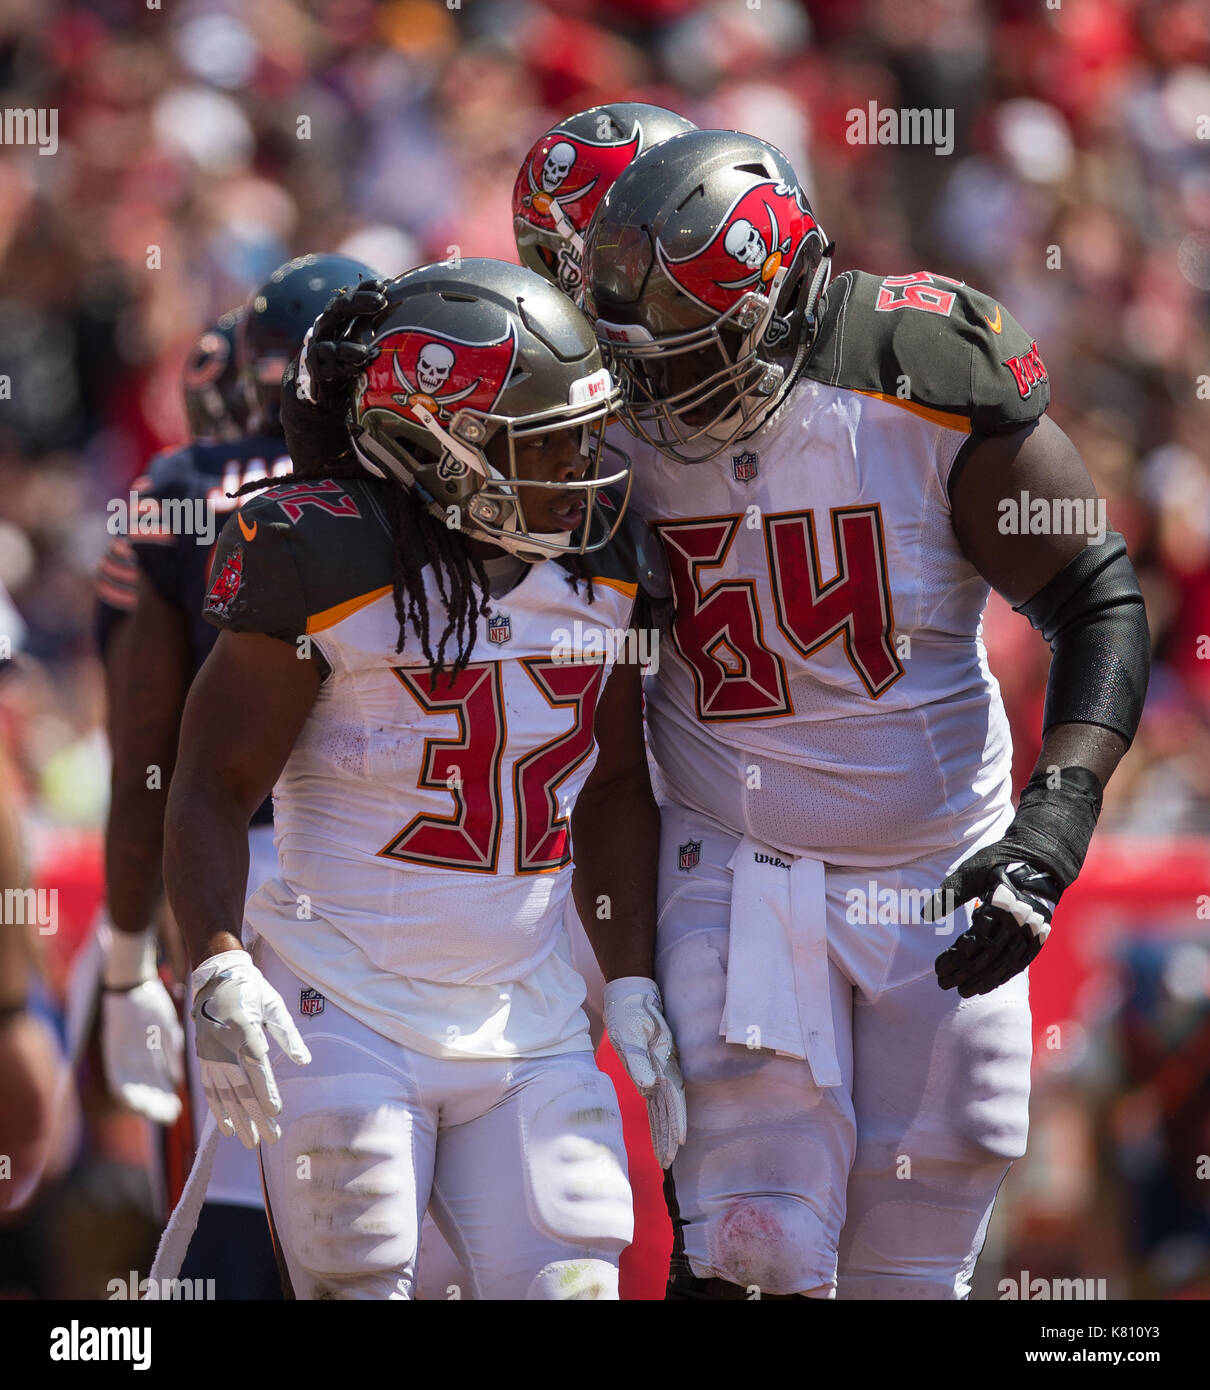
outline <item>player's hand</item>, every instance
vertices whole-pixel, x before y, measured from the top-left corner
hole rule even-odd
[[[985,994],[1007,982],[1030,965],[1045,944],[1061,889],[1049,874],[1015,858],[1007,863],[1001,841],[975,853],[944,880],[922,915],[926,921],[940,921],[974,897],[980,901],[973,913],[970,928],[934,961],[939,986],[943,989],[957,988],[963,998]]]
[[[296,388],[300,398],[322,409],[328,409],[344,403],[347,385],[377,356],[377,349],[346,340],[349,331],[361,318],[373,318],[389,305],[383,290],[386,280],[369,280],[339,293],[309,328],[300,351]]]
[[[663,1015],[660,991],[654,981],[644,977],[627,977],[607,982],[604,992],[604,1020],[609,1039],[634,1085],[646,1101],[654,1153],[663,1168],[667,1169],[686,1136],[686,1107],[683,1085],[674,1039]]]
[[[273,1117],[281,1113],[281,1099],[268,1058],[267,1035],[279,1044],[295,1064],[309,1064],[310,1054],[279,993],[265,979],[246,951],[232,950],[207,958],[193,973],[194,1004],[193,1013],[203,1089],[221,1134],[238,1136],[246,1148],[253,1149],[261,1139],[273,1144],[282,1134]]]
[[[100,929],[103,986],[101,1031],[102,1061],[107,1084],[115,1099],[155,1123],[171,1126],[179,1117],[181,1106],[178,1089],[184,1078],[184,1037],[174,1001],[157,974],[155,933],[152,929],[138,933],[119,932],[106,923]]]

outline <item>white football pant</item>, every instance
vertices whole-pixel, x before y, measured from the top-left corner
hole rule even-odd
[[[278,1240],[298,1299],[413,1299],[421,1216],[429,1208],[471,1283],[464,1296],[479,1299],[618,1299],[618,1258],[633,1236],[633,1218],[620,1114],[613,1086],[588,1051],[534,1059],[433,1059],[388,1040],[325,999],[322,1014],[301,1015],[298,1008],[303,982],[261,941],[253,954],[265,977],[281,992],[313,1056],[309,1066],[296,1066],[273,1044],[269,1054],[283,1101],[281,1140],[260,1150]]]
[[[688,1136],[671,1169],[685,1255],[693,1273],[779,1294],[876,1299],[954,1299],[966,1297],[999,1184],[1026,1146],[1032,1029],[1024,973],[989,995],[966,1000],[937,986],[933,962],[969,925],[969,909],[960,909],[946,927],[917,921],[852,921],[853,916],[896,917],[900,890],[935,890],[951,866],[943,857],[879,871],[825,867],[826,927],[832,1017],[841,1085],[818,1088],[806,1061],[724,1042],[719,1033],[726,986],[732,873],[727,865],[739,841],[713,822],[674,803],[662,806],[657,975],[687,1086]],[[873,897],[873,915],[859,906]]]

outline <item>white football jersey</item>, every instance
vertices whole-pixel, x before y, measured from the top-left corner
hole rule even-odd
[[[491,604],[465,669],[431,687],[429,667],[411,629],[401,655],[391,583],[344,586],[340,603],[307,595],[305,632],[328,674],[274,791],[274,819],[281,869],[246,904],[246,931],[264,938],[290,968],[379,1032],[433,1056],[545,1055],[587,1047],[583,980],[572,968],[563,920],[572,871],[569,820],[574,800],[595,762],[593,716],[636,597],[636,584],[597,574],[591,604],[583,580],[576,591],[565,568],[550,560],[530,567],[519,585]],[[239,573],[216,581],[224,626],[282,631],[292,625],[255,621],[256,596],[247,590],[258,545],[281,545],[280,498],[299,494],[278,487],[241,511],[243,535],[225,530],[215,571],[238,555]],[[379,545],[373,483],[347,483],[292,548],[297,553],[321,526],[347,547]],[[445,607],[428,567],[424,571],[434,647],[445,622]],[[348,501],[364,515],[341,536],[336,508]],[[286,1000],[291,1010],[319,1011],[321,999]]]
[[[980,624],[990,588],[962,553],[952,527],[947,486],[952,465],[973,430],[1010,429],[1045,409],[1041,390],[1028,402],[1013,367],[994,358],[1020,349],[1023,331],[987,297],[925,273],[885,281],[851,272],[831,287],[825,327],[808,373],[764,426],[711,462],[685,466],[632,439],[635,480],[631,506],[658,531],[670,566],[677,618],[646,689],[650,743],[670,797],[728,828],[792,853],[860,867],[901,863],[968,842],[1000,817],[1011,795],[1011,741],[997,683],[989,669]],[[908,396],[885,390],[890,381],[915,369]]]

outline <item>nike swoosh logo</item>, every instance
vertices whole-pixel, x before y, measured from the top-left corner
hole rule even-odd
[[[258,528],[258,522],[254,521],[250,528],[245,522],[241,514],[237,512],[237,519],[242,533],[246,541],[250,542],[255,538]]]
[[[209,1000],[205,1000],[201,1005],[199,1009],[200,1014],[209,1021],[216,1024],[223,1025],[225,1021],[223,1019],[215,1017],[208,1011]]]
[[[990,318],[984,315],[985,321],[994,333],[1000,334],[1002,330],[1002,324],[1001,309],[998,304],[994,321]]]

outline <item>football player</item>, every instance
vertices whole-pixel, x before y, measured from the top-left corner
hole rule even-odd
[[[641,533],[623,524],[630,461],[607,462],[602,430],[619,399],[585,318],[538,275],[496,261],[424,268],[340,297],[315,325],[299,365],[298,391],[338,432],[289,433],[296,474],[247,502],[224,530],[205,609],[222,634],[189,695],[167,820],[165,883],[193,959],[197,1042],[208,1099],[222,1130],[261,1150],[266,1189],[295,1297],[412,1298],[420,1216],[429,1202],[479,1298],[617,1298],[617,1258],[631,1237],[630,1198],[616,1097],[595,1063],[561,921],[570,884],[572,804],[582,890],[606,910],[598,953],[610,981],[615,1046],[652,1055],[664,1078],[667,1147],[675,1146],[679,1097],[652,974],[656,826],[638,710],[639,666],[600,658],[599,633],[627,629],[645,567]],[[220,868],[243,863],[246,819],[274,783],[281,870],[245,903]]]
[[[1137,729],[1150,665],[1142,597],[1121,536],[1104,528],[1103,505],[1072,443],[1046,416],[1050,383],[1037,344],[998,301],[940,273],[829,275],[831,248],[782,153],[733,131],[676,135],[631,162],[604,197],[585,240],[585,303],[610,362],[630,389],[625,420],[636,436],[633,505],[662,537],[676,600],[673,633],[647,691],[650,741],[670,798],[662,808],[657,975],[684,1069],[689,1129],[667,1184],[676,1235],[670,1299],[770,1297],[965,1298],[999,1184],[1026,1144],[1031,1042],[1026,968],[1045,942],[1056,903],[1081,868],[1108,779]],[[1009,727],[981,637],[981,614],[994,587],[1052,643],[1041,756],[1013,812]]]
[[[230,494],[246,481],[290,471],[280,421],[280,386],[283,369],[317,313],[338,288],[375,274],[366,264],[344,257],[311,254],[281,266],[242,309],[225,315],[197,341],[184,375],[187,416],[197,435],[190,445],[158,455],[131,487],[138,499],[125,534],[115,536],[99,574],[97,630],[106,670],[113,772],[105,845],[109,923],[102,925],[102,1053],[112,1094],[157,1123],[173,1125],[178,1116],[183,1043],[174,1003],[158,976],[154,917],[160,894],[165,791],[171,779],[185,694],[217,635],[200,616],[214,553],[214,519],[237,506]],[[275,1297],[279,1282],[264,1217],[258,1169],[251,1157],[227,1145],[219,1154],[184,1271],[186,1277],[215,1277],[222,1298]],[[266,799],[251,818],[249,889],[276,871],[271,804]],[[206,1110],[195,1076],[198,1121]]]

